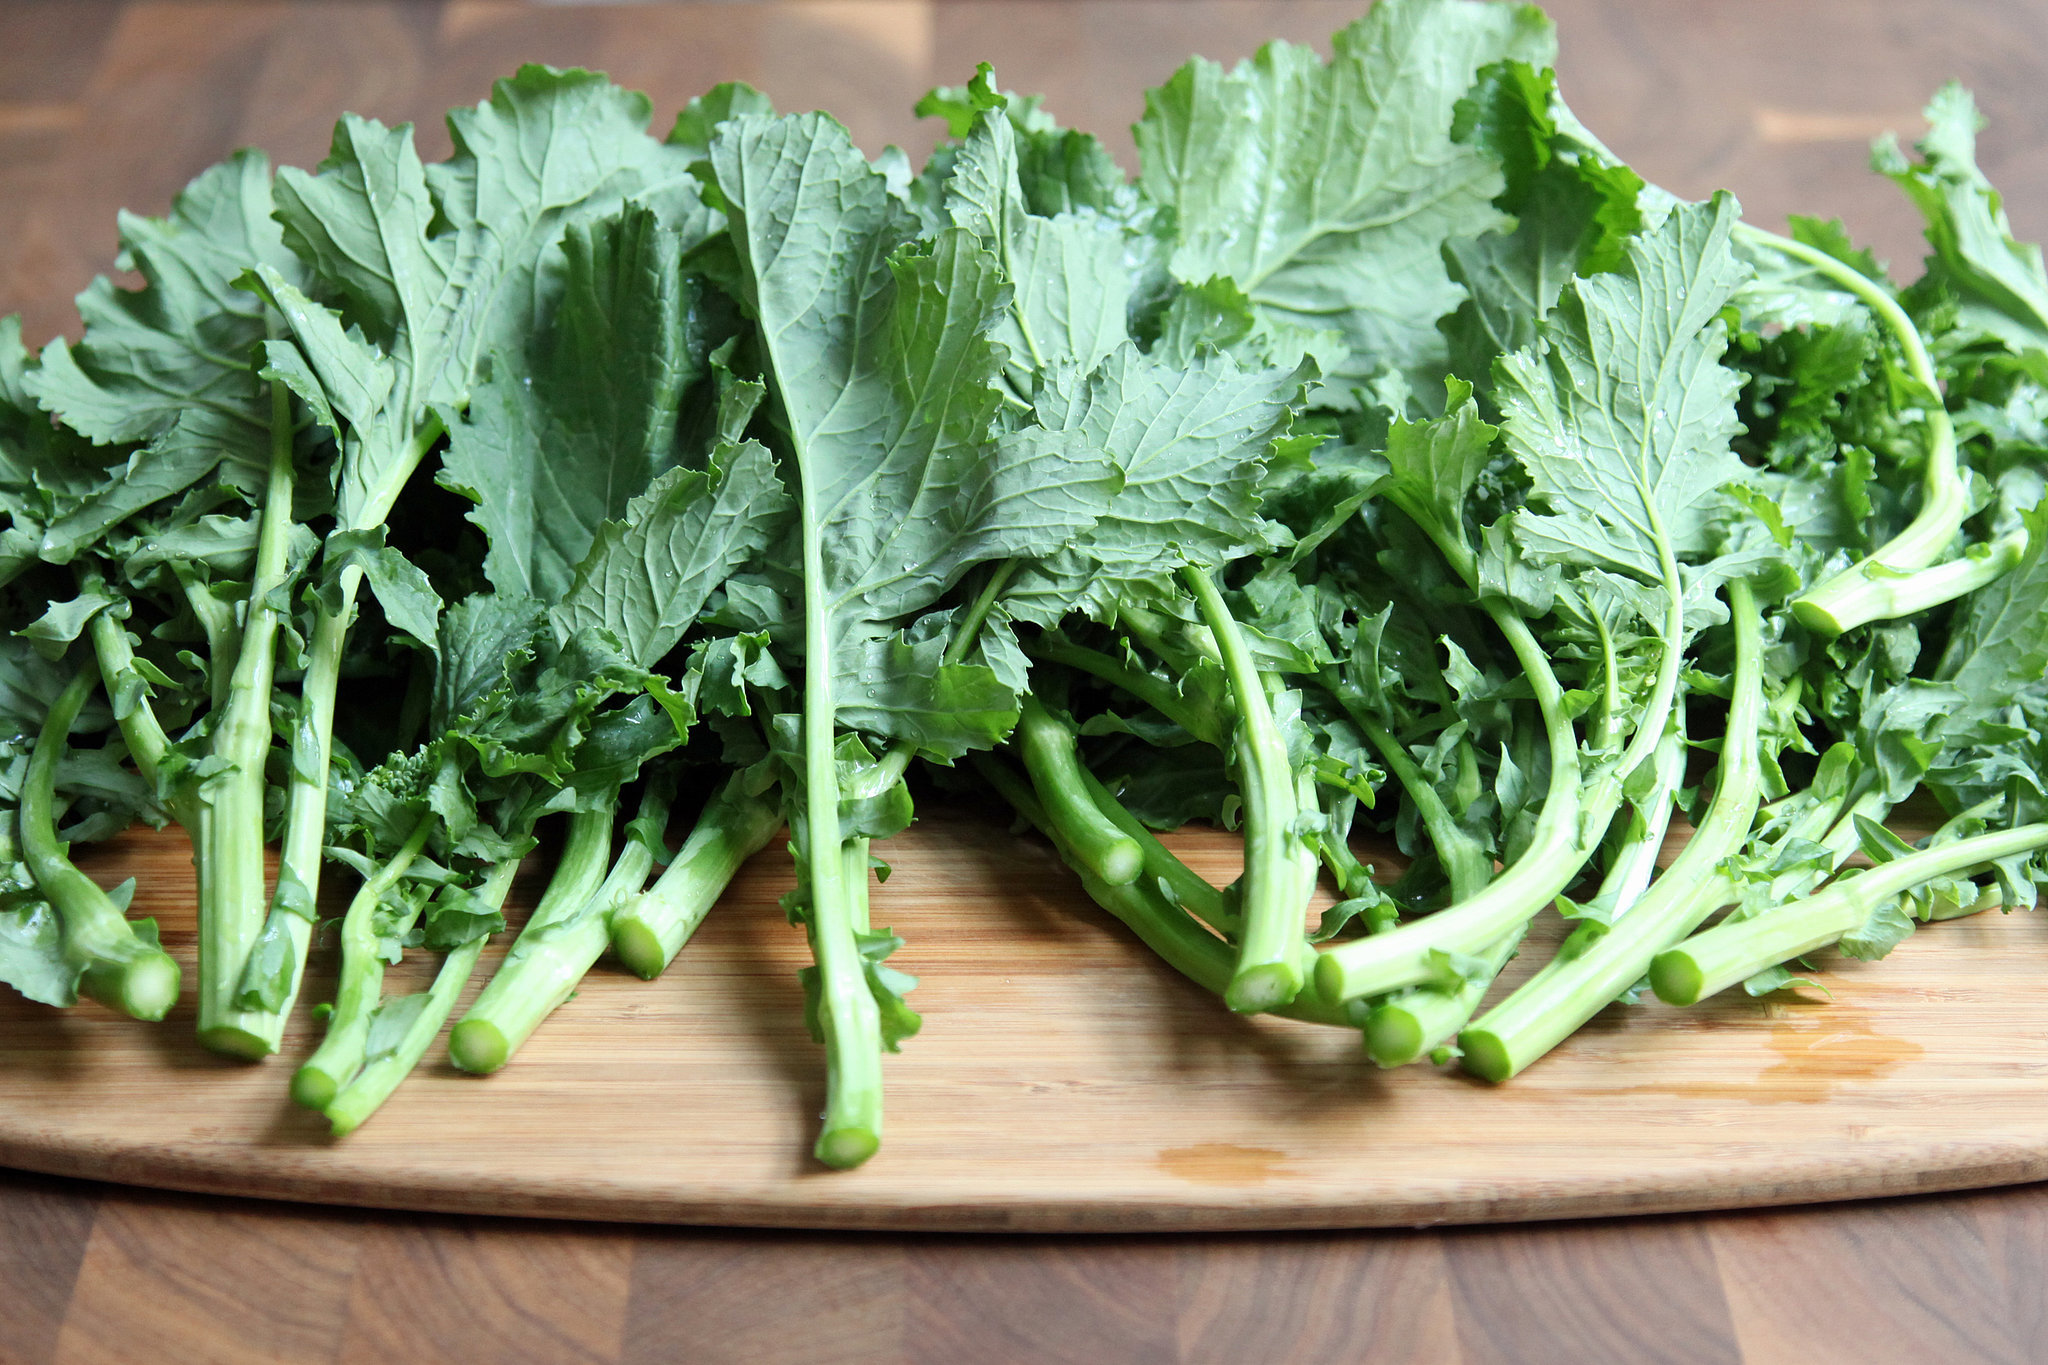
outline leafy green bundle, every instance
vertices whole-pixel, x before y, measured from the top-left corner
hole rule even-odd
[[[453,157],[425,166],[405,129],[347,116],[317,172],[277,171],[248,151],[199,177],[161,221],[124,215],[122,261],[144,284],[81,294],[82,339],[32,353],[0,322],[0,590],[15,627],[0,654],[0,980],[55,1006],[85,994],[144,1020],[171,1008],[180,969],[66,851],[141,821],[184,825],[196,850],[200,1038],[237,1057],[275,1052],[316,938],[326,862],[361,879],[339,922],[340,986],[291,1093],[344,1132],[365,1120],[435,1042],[493,933],[518,863],[558,823],[562,849],[544,894],[448,1044],[466,1070],[501,1068],[609,948],[644,978],[675,958],[743,861],[788,829],[809,1023],[828,1067],[818,1160],[855,1166],[883,1140],[882,1060],[920,1027],[871,906],[874,846],[911,822],[913,781],[988,792],[1046,835],[1095,901],[1227,1008],[1355,1029],[1382,1066],[1429,1056],[1505,1081],[1613,1002],[1791,988],[1796,960],[1825,946],[1880,957],[1926,920],[2030,904],[2048,867],[2048,278],[1975,165],[1976,110],[1958,88],[1937,95],[1917,160],[1886,141],[1874,158],[1928,219],[1928,270],[1904,289],[1837,224],[1796,218],[1787,237],[1747,224],[1729,196],[1684,204],[1623,166],[1562,104],[1540,11],[1468,0],[1384,0],[1318,54],[1278,42],[1231,71],[1196,59],[1145,100],[1135,182],[1090,138],[979,72],[919,104],[947,133],[922,169],[893,149],[871,163],[827,114],[779,116],[747,86],[718,86],[653,137],[648,102],[592,73],[527,67],[451,119]],[[1195,819],[1242,829],[1243,875],[1214,887],[1156,836]],[[1531,923],[1552,907],[1575,923],[1550,962],[1480,1013]],[[1882,824],[1917,789],[1942,803],[1946,823],[1916,846]],[[384,968],[420,948],[444,954],[427,991],[386,997]],[[1351,850],[1360,834],[1397,846],[1403,870],[1382,881]],[[1679,816],[1695,831],[1668,868],[1657,855]]]

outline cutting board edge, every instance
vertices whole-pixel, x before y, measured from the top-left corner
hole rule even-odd
[[[1562,1180],[1543,1193],[1445,1189],[1385,1197],[1314,1201],[1252,1187],[1187,1191],[1170,1196],[1045,1199],[903,1200],[827,1203],[804,1199],[623,1190],[615,1185],[548,1190],[275,1171],[238,1179],[202,1154],[184,1155],[141,1149],[99,1151],[13,1139],[0,1132],[0,1167],[147,1189],[337,1207],[443,1214],[670,1225],[874,1232],[1094,1234],[1409,1228],[1595,1219],[1794,1206],[1994,1188],[2048,1180],[2048,1135],[2039,1142],[1950,1142],[1899,1149],[1849,1165],[1760,1161],[1752,1171],[1720,1169],[1708,1175]]]

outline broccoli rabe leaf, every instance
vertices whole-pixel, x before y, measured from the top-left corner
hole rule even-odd
[[[1567,562],[1605,564],[1654,582],[1668,578],[1667,560],[1709,550],[1709,528],[1718,488],[1743,476],[1744,466],[1729,448],[1739,376],[1719,363],[1727,338],[1715,317],[1744,275],[1728,244],[1737,211],[1732,199],[1720,194],[1709,204],[1679,207],[1656,228],[1632,241],[1619,271],[1576,280],[1543,325],[1540,344],[1501,359],[1495,379],[1509,446],[1531,477],[1536,502],[1549,511],[1518,515],[1518,536],[1534,554]]]
[[[868,650],[930,606],[976,564],[1046,553],[1092,523],[1116,477],[1109,460],[1084,444],[1027,431],[991,442],[999,351],[987,334],[1003,306],[1001,265],[963,228],[944,229],[931,243],[913,242],[917,223],[836,123],[819,115],[779,119],[741,118],[723,125],[712,142],[712,171],[731,222],[745,306],[757,319],[794,457],[802,517],[816,541],[821,577],[805,584],[806,613],[822,613],[830,628],[840,699],[872,720],[896,713],[894,706],[861,701]]]
[[[949,221],[969,232],[1000,260],[1011,285],[1012,299],[991,333],[1013,359],[1033,371],[1061,362],[1089,370],[1124,338],[1132,281],[1124,262],[1124,234],[1114,221],[1089,212],[1039,216],[1028,208],[1019,174],[1019,140],[1004,97],[993,90],[993,76],[985,66],[965,94],[979,107],[943,188]]]
[[[585,627],[607,630],[639,666],[652,668],[678,643],[700,614],[712,590],[786,531],[791,503],[765,448],[752,441],[719,453],[708,470],[671,469],[625,507],[623,519],[603,524],[552,619],[563,638]]]
[[[1873,153],[1873,165],[1900,185],[1923,213],[1931,253],[1927,259],[1927,280],[1953,293],[1960,302],[1959,324],[1997,337],[2015,351],[2048,350],[2048,277],[2044,272],[2040,247],[2014,240],[1999,196],[1976,164],[1976,136],[1984,124],[1968,91],[1953,83],[1941,88],[1924,111],[1930,130],[1917,146],[1923,160],[1909,161],[1891,138],[1882,139]]]
[[[1180,364],[1141,354],[1125,343],[1085,378],[1069,370],[1055,376],[1039,396],[1035,412],[1041,424],[1009,440],[1107,452],[1123,481],[1086,536],[1017,575],[1004,600],[1018,618],[1050,624],[1075,606],[1098,616],[1111,612],[1119,598],[1141,584],[1161,584],[1184,562],[1211,568],[1268,543],[1273,528],[1261,518],[1259,488],[1269,447],[1288,428],[1290,402],[1301,390],[1301,372],[1243,367],[1228,356],[1213,351]]]
[[[490,537],[484,572],[500,592],[526,592],[556,601],[567,591],[601,526],[625,515],[627,504],[678,462],[678,411],[684,391],[705,373],[707,361],[685,330],[684,318],[703,283],[681,275],[681,240],[646,208],[629,207],[614,219],[572,226],[563,240],[566,263],[561,301],[536,338],[518,350],[494,354],[488,378],[476,385],[465,420],[452,428],[439,479],[479,503],[470,516]]]
[[[495,86],[490,101],[450,115],[455,157],[428,168],[418,159],[409,125],[391,130],[372,120],[345,116],[319,173],[281,172],[276,194],[286,242],[311,264],[321,294],[341,305],[336,324],[301,326],[305,308],[277,299],[313,372],[330,391],[360,392],[349,419],[355,438],[338,472],[337,513],[344,526],[375,524],[421,456],[416,435],[434,411],[449,415],[465,406],[485,356],[522,349],[563,265],[560,238],[573,222],[613,215],[627,198],[648,205],[692,245],[716,228],[688,175],[689,156],[646,135],[649,101],[590,72],[529,66]]]
[[[1177,214],[1179,241],[1171,259],[1174,277],[1192,284],[1227,275],[1271,316],[1308,328],[1339,327],[1353,352],[1341,372],[1349,379],[1389,366],[1433,384],[1441,373],[1445,346],[1434,322],[1460,302],[1440,256],[1446,240],[1487,232],[1504,221],[1491,202],[1503,183],[1493,155],[1452,138],[1453,111],[1481,68],[1509,58],[1545,65],[1554,47],[1550,25],[1534,7],[1468,4],[1457,0],[1390,0],[1335,36],[1327,64],[1310,49],[1274,42],[1231,72],[1197,59],[1147,96],[1146,114],[1136,127],[1145,193]]]
[[[1638,203],[1644,181],[1597,145],[1580,141],[1556,94],[1553,74],[1513,60],[1487,69],[1458,113],[1456,133],[1499,158],[1507,182],[1495,205],[1516,217],[1515,229],[1448,241],[1443,249],[1451,278],[1470,296],[1439,324],[1448,342],[1452,371],[1486,386],[1493,358],[1525,347],[1571,277],[1619,267],[1624,243],[1643,223]]]
[[[142,290],[120,290],[102,276],[78,298],[86,337],[75,347],[58,338],[44,351],[40,366],[26,378],[29,391],[72,429],[101,444],[155,441],[168,453],[210,446],[216,463],[223,455],[259,464],[268,448],[269,396],[255,383],[250,361],[265,332],[262,302],[233,285],[242,272],[259,262],[294,278],[301,270],[273,222],[270,167],[261,152],[243,151],[200,175],[176,199],[168,219],[121,215],[123,261],[146,280]]]

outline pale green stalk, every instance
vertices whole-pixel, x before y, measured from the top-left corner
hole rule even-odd
[[[449,1016],[487,941],[481,936],[451,950],[443,960],[420,1011],[413,1016],[404,1035],[388,1053],[371,1057],[323,1111],[337,1136],[351,1132],[376,1111],[423,1058]],[[494,865],[475,895],[493,908],[501,907],[520,864],[517,858]]]
[[[294,478],[290,396],[282,383],[273,383],[271,456],[239,654],[213,736],[212,756],[220,768],[197,788],[197,828],[193,831],[199,886],[199,1038],[211,1050],[254,1060],[276,1051],[280,1032],[266,1017],[239,1008],[243,972],[262,928],[266,893],[264,859],[265,766],[272,737],[270,717],[279,613],[277,601],[286,585]]]
[[[67,962],[81,970],[80,991],[136,1019],[160,1020],[178,997],[181,973],[177,964],[151,941],[143,939],[105,892],[69,861],[67,846],[57,838],[55,792],[57,772],[68,746],[68,735],[96,681],[95,672],[90,665],[80,668],[48,710],[24,777],[17,816],[21,855],[42,894],[55,909],[63,928],[62,949]]]

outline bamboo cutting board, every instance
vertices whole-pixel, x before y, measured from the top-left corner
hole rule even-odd
[[[219,1193],[398,1208],[695,1223],[970,1230],[1250,1229],[1497,1221],[1777,1204],[2013,1183],[2048,1177],[2048,917],[1992,914],[1925,928],[1883,963],[1822,962],[1831,1003],[1723,999],[1692,1009],[1614,1008],[1516,1082],[1494,1089],[1422,1066],[1381,1073],[1357,1053],[1354,1034],[1233,1015],[1171,972],[1087,901],[1043,844],[963,815],[930,819],[887,846],[895,875],[874,893],[875,918],[909,940],[893,962],[920,975],[924,1031],[886,1064],[889,1110],[884,1151],[861,1171],[829,1173],[807,1157],[822,1096],[821,1055],[804,1034],[796,973],[805,949],[774,904],[790,872],[780,849],[756,858],[667,976],[649,984],[603,966],[501,1074],[468,1078],[435,1053],[365,1128],[338,1142],[284,1096],[289,1071],[317,1033],[303,1006],[281,1057],[257,1067],[214,1059],[192,1041],[190,996],[163,1026],[137,1025],[90,1004],[59,1013],[8,996],[0,1006],[0,1164],[60,1174]],[[191,976],[190,869],[182,839],[139,832],[101,850],[89,866],[105,882],[138,875],[137,913],[156,915]],[[1188,833],[1175,844],[1201,872],[1228,881],[1236,855],[1228,836]],[[423,983],[425,964],[392,973],[396,990]],[[529,905],[540,884],[531,868],[513,898]]]

